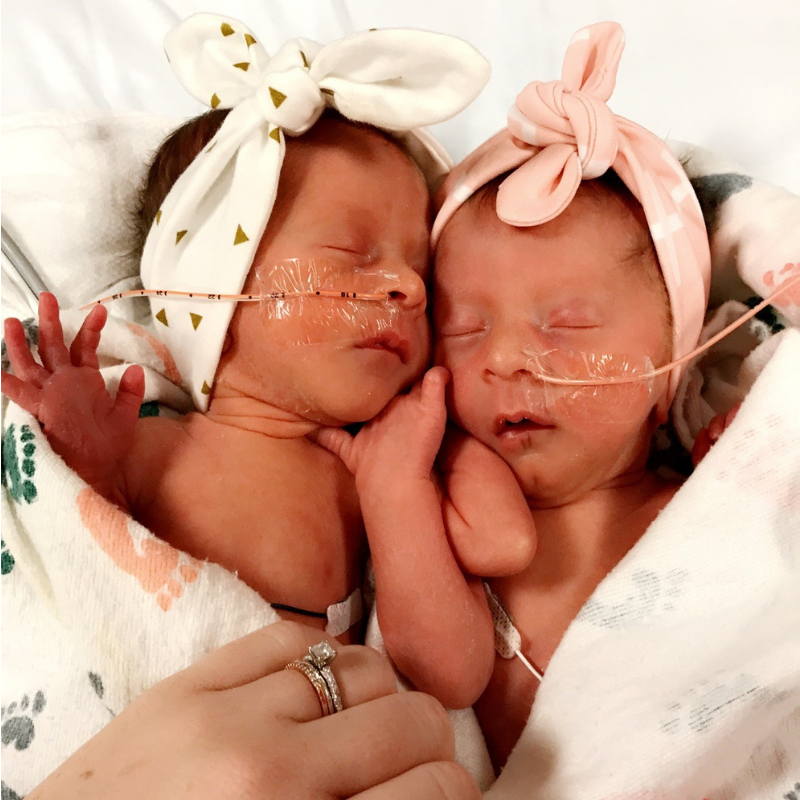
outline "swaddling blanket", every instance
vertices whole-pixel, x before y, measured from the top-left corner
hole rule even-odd
[[[503,770],[492,785],[486,751],[472,710],[451,711],[458,755],[493,800],[800,800],[800,376],[800,332],[787,329],[757,347],[742,363],[742,373],[758,375],[735,420],[633,549],[600,584],[570,626],[548,666],[524,730]],[[374,607],[367,630],[367,643],[386,652]]]
[[[53,451],[35,419],[4,398],[2,491],[2,738],[3,798],[25,795],[144,690],[223,644],[279,619],[272,607],[233,574],[218,565],[198,561],[166,544],[87,486]],[[110,316],[98,354],[112,392],[124,367],[118,357],[145,365],[146,385],[144,413],[157,413],[157,400],[181,412],[191,406],[190,398],[166,378],[173,368],[168,352],[146,329]],[[357,604],[341,603],[329,609],[329,632],[335,635],[347,629],[352,620],[339,618],[356,609]],[[66,311],[62,316],[67,341],[73,337],[85,313]],[[27,325],[29,338],[36,339],[36,327]]]
[[[507,764],[486,796],[488,800],[702,800],[760,800],[795,797],[800,779],[800,413],[800,332],[786,329],[731,426],[637,544],[598,587],[569,628],[548,667],[525,728]]]
[[[800,198],[779,187],[769,185],[748,174],[746,170],[710,151],[680,142],[673,142],[670,147],[684,166],[702,207],[711,245],[712,263],[710,308],[701,337],[704,342],[787,281],[800,275]],[[699,431],[716,415],[725,413],[745,396],[771,351],[771,347],[758,347],[775,332],[789,326],[800,327],[800,284],[795,284],[775,301],[774,305],[713,347],[694,362],[684,375],[671,410],[674,429],[683,447],[690,450]]]

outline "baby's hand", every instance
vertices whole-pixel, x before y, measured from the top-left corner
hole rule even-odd
[[[443,438],[447,419],[444,396],[445,388],[449,375],[444,367],[433,367],[407,394],[395,397],[383,411],[354,437],[341,428],[324,428],[311,437],[319,444],[339,456],[359,483],[386,480],[400,472],[406,477],[430,479],[435,460]]]
[[[110,396],[99,370],[97,349],[108,312],[103,306],[97,306],[88,314],[70,348],[65,346],[56,297],[49,293],[41,293],[39,304],[39,353],[42,363],[37,363],[28,347],[20,320],[10,318],[5,321],[5,337],[8,355],[15,374],[2,373],[2,393],[38,419],[54,451],[89,484],[104,496],[122,505],[118,490],[121,472],[120,463],[131,449],[134,430],[144,392],[144,373],[139,365],[129,367],[123,375],[115,399]]]
[[[517,574],[529,566],[535,554],[537,542],[536,529],[525,497],[510,467],[499,455],[473,437],[451,428],[446,434],[438,460],[443,476],[445,491],[444,516],[450,541],[461,568],[469,574],[487,577],[499,577]]]
[[[707,428],[702,429],[699,433],[694,444],[691,455],[693,466],[696,467],[707,454],[713,445],[727,428],[731,425],[742,403],[737,403],[725,414],[721,414],[714,417],[709,424]]]

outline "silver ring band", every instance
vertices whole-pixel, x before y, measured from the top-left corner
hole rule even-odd
[[[301,659],[296,660],[287,665],[285,669],[293,669],[302,673],[309,681],[316,691],[322,711],[323,716],[342,711],[343,705],[337,681],[329,665],[336,657],[336,651],[326,639],[308,648],[308,654]]]
[[[336,657],[336,651],[326,639],[315,645],[308,648],[308,655],[303,660],[307,662],[317,669],[326,683],[333,703],[334,713],[344,710],[337,681],[330,668],[329,665]]]
[[[285,670],[294,670],[304,675],[311,684],[317,695],[323,717],[324,717],[336,712],[333,701],[328,685],[317,668],[310,664],[304,660],[295,660],[286,665]]]
[[[313,668],[317,670],[325,682],[329,692],[333,706],[334,713],[339,712],[343,710],[343,706],[337,682],[331,670],[328,666],[324,666],[320,667],[313,662],[308,655],[303,660],[312,665]]]

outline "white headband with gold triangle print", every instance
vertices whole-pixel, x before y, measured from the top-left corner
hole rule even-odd
[[[145,288],[196,291],[200,294],[235,294],[241,291],[272,210],[285,151],[284,135],[299,136],[315,123],[326,107],[333,107],[347,118],[406,135],[429,160],[443,173],[448,158],[427,132],[416,129],[449,119],[469,104],[486,84],[491,70],[485,59],[466,42],[446,35],[410,29],[376,30],[354,34],[325,46],[305,39],[290,40],[271,58],[248,28],[236,19],[197,13],[166,35],[165,48],[171,67],[185,88],[196,98],[212,108],[231,109],[216,135],[173,185],[146,239],[140,271]],[[170,351],[198,409],[204,412],[235,303],[193,303],[157,297],[151,301],[157,332]]]

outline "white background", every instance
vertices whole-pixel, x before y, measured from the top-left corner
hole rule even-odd
[[[564,50],[572,32],[589,23],[609,19],[619,21],[626,30],[627,42],[611,107],[662,136],[683,139],[718,150],[758,176],[800,193],[800,1],[791,0],[448,0],[120,0],[2,0],[2,113],[6,114],[45,109],[77,110],[93,107],[138,110],[161,114],[191,115],[203,110],[183,91],[171,74],[160,45],[167,30],[191,12],[210,11],[238,18],[247,24],[271,53],[286,38],[302,35],[325,43],[360,28],[402,26],[421,27],[461,36],[477,47],[492,63],[495,74],[481,98],[457,119],[438,127],[437,133],[456,160],[504,124],[506,110],[521,87],[531,79],[558,79]]]

